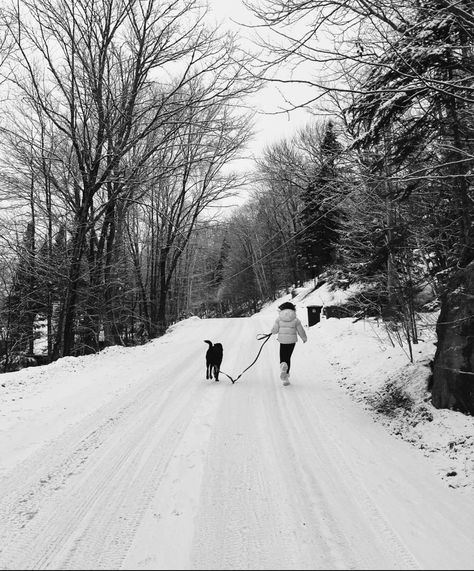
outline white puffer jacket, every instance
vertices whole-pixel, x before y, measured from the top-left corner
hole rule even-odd
[[[272,330],[272,334],[278,334],[278,342],[285,344],[296,343],[299,335],[305,343],[307,339],[306,333],[300,320],[296,316],[296,312],[291,309],[285,309],[280,311],[279,315],[274,324]]]

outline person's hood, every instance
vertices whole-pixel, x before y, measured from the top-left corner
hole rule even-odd
[[[287,322],[292,321],[296,318],[296,314],[295,310],[289,309],[283,309],[285,310],[281,310],[279,316],[281,320]]]

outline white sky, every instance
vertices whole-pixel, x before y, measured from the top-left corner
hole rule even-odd
[[[283,86],[269,85],[252,97],[249,103],[253,109],[258,111],[255,128],[256,133],[254,139],[249,146],[249,155],[258,156],[267,145],[292,135],[301,127],[310,122],[312,118],[309,112],[301,109],[280,113],[286,106],[284,97],[292,101],[298,101],[301,96],[301,89],[293,86]],[[242,37],[242,46],[248,45],[252,49],[251,37],[253,33],[251,29],[239,26],[236,22],[242,22],[250,25],[253,21],[250,13],[243,4],[241,0],[208,0],[209,9],[216,21],[228,26],[233,30],[237,30]],[[251,165],[251,160],[241,161],[240,168]]]

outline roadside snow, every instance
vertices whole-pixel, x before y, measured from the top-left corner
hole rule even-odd
[[[326,349],[332,363],[340,372],[339,383],[379,421],[383,423],[391,433],[417,447],[435,466],[437,471],[450,487],[474,489],[474,418],[454,411],[438,410],[432,406],[430,394],[427,389],[430,372],[429,363],[435,352],[433,330],[424,332],[424,339],[414,346],[414,363],[409,362],[406,346],[392,346],[384,326],[372,320],[354,323],[349,319],[328,319],[315,326],[314,335]]]
[[[454,411],[436,409],[431,404],[431,398],[427,388],[430,371],[429,364],[435,353],[435,326],[438,313],[420,314],[418,323],[420,342],[413,346],[413,363],[410,362],[407,346],[398,344],[395,336],[388,331],[383,323],[371,318],[355,322],[351,319],[322,318],[320,322],[308,329],[308,334],[318,346],[323,346],[332,365],[339,370],[338,382],[371,416],[381,423],[394,435],[410,443],[432,462],[440,477],[452,488],[464,488],[470,494],[474,489],[474,418]],[[299,318],[308,327],[307,305],[336,305],[345,302],[349,296],[358,291],[357,284],[346,290],[332,291],[327,283],[313,291],[313,287],[303,287],[296,290],[294,295],[288,294],[265,306],[260,314],[277,314],[277,308],[284,301],[290,301],[295,304]],[[397,397],[409,396],[405,406],[397,406]],[[393,395],[393,399],[387,398],[387,392]]]
[[[63,433],[66,428],[97,410],[112,399],[128,390],[151,373],[150,354],[156,351],[157,359],[164,345],[170,342],[173,330],[187,325],[183,322],[172,328],[169,334],[146,345],[130,348],[115,346],[107,348],[98,354],[79,357],[64,357],[48,365],[26,368],[19,371],[0,375],[0,476],[43,445]]]
[[[318,287],[313,284],[293,289],[291,294],[284,295],[273,302],[265,304],[261,313],[265,314],[276,311],[279,305],[285,301],[290,301],[296,305],[299,310],[299,316],[305,324],[307,322],[306,307],[310,305],[328,306],[333,305],[340,305],[347,301],[353,295],[361,291],[362,287],[358,284],[352,284],[346,289],[333,289],[327,281]]]

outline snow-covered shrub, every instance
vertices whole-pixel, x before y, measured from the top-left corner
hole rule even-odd
[[[37,361],[34,356],[23,352],[15,352],[8,355],[8,359],[4,355],[0,360],[0,368],[3,372],[8,371],[17,371],[23,368],[37,365]]]
[[[409,411],[413,409],[415,402],[412,396],[398,384],[392,381],[388,381],[383,388],[378,391],[368,398],[369,404],[379,413],[391,417],[395,416],[403,410]]]

